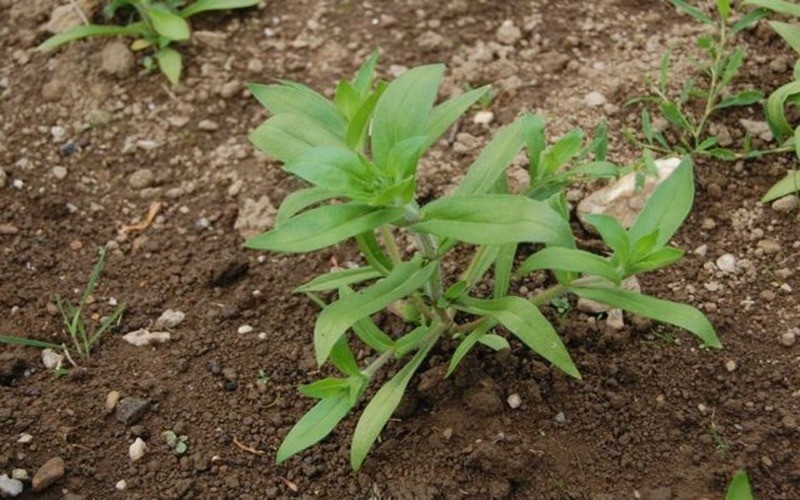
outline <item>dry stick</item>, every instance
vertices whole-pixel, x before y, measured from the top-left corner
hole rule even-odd
[[[70,3],[73,9],[81,19],[83,23],[83,24],[87,25],[91,23],[90,22],[86,14],[81,7],[77,4],[76,0],[70,0]]]

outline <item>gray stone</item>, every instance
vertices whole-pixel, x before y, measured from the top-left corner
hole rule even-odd
[[[211,120],[206,120],[199,121],[198,127],[200,130],[207,131],[215,131],[219,129],[219,125],[215,122]]]
[[[724,254],[716,260],[716,266],[722,271],[726,273],[736,273],[736,264],[737,260],[735,256],[731,254]]]
[[[160,317],[155,321],[154,328],[156,329],[169,328],[173,328],[182,322],[185,318],[185,312],[168,309],[162,313]]]
[[[32,491],[37,493],[45,490],[64,476],[66,472],[66,468],[64,460],[59,457],[53,457],[46,462],[38,469],[33,478],[32,483]]]
[[[785,196],[777,200],[772,203],[772,209],[778,212],[790,212],[799,208],[800,208],[800,199],[797,195],[791,194],[792,195]],[[2,180],[0,180],[0,188],[2,185]],[[0,174],[0,179],[2,178],[2,174]]]
[[[779,253],[781,250],[781,246],[779,242],[773,239],[764,239],[757,242],[757,247],[761,249],[765,254],[769,255]]]
[[[165,343],[171,339],[171,333],[164,331],[154,331],[152,332],[146,329],[140,329],[129,333],[128,333],[122,337],[125,341],[135,346],[140,347]]]
[[[135,59],[133,54],[126,44],[120,41],[113,41],[105,46],[101,53],[101,69],[106,73],[118,77],[123,77],[128,75],[132,70],[135,64]]]
[[[131,187],[135,189],[143,189],[149,187],[153,184],[155,180],[155,176],[152,170],[145,168],[136,170],[128,179],[128,182]]]
[[[522,33],[520,29],[514,25],[513,21],[509,20],[505,20],[497,30],[496,33],[496,37],[499,42],[505,45],[514,45],[521,39]]]
[[[132,397],[128,397],[120,400],[116,407],[116,413],[115,415],[117,420],[127,426],[133,425],[141,419],[147,412],[150,408],[150,404],[148,400]]]
[[[220,95],[224,98],[231,98],[238,94],[242,87],[242,83],[238,80],[233,80],[226,83],[221,87],[220,91]]]
[[[10,478],[5,474],[0,475],[0,497],[5,498],[13,498],[19,495],[23,490],[23,483],[19,480]]]
[[[740,119],[739,122],[748,134],[754,138],[758,138],[766,142],[771,142],[773,139],[773,135],[767,121],[759,121],[744,119]]]
[[[587,106],[592,107],[598,107],[602,106],[607,103],[607,99],[602,93],[594,91],[589,93],[584,96],[584,101]]]

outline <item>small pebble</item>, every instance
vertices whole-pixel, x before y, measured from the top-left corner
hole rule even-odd
[[[122,491],[126,489],[127,485],[126,481],[124,480],[120,480],[115,484],[115,488],[119,491]]]
[[[185,318],[185,312],[168,309],[166,309],[156,321],[154,325],[154,329],[173,328],[183,322]]]
[[[108,393],[106,397],[105,404],[106,411],[109,413],[113,411],[116,407],[119,401],[121,396],[119,391],[113,390]]]
[[[254,329],[252,326],[245,324],[246,325],[241,325],[236,331],[240,334],[248,334],[254,331]]]
[[[215,131],[219,129],[219,125],[215,122],[211,120],[206,120],[199,121],[198,127],[200,130],[207,131]]]
[[[55,178],[59,180],[63,180],[67,175],[67,173],[68,173],[66,168],[62,166],[55,166],[52,170],[52,174]]]
[[[486,110],[478,111],[473,118],[473,123],[480,125],[488,126],[494,119],[494,113],[490,111]]]
[[[0,497],[5,498],[13,498],[17,496],[22,493],[23,489],[23,484],[19,479],[9,478],[5,473],[0,476]]]
[[[520,407],[521,405],[521,397],[516,393],[509,395],[507,399],[508,404],[512,409],[516,409]]]
[[[29,475],[26,469],[18,468],[16,468],[12,470],[11,478],[19,480],[22,481],[26,481],[30,479]]]
[[[566,421],[566,417],[564,413],[565,412],[559,412],[554,418],[557,423],[565,423]]]
[[[780,340],[781,344],[787,347],[793,346],[796,342],[796,335],[797,337],[795,330],[797,329],[793,329],[786,332],[781,335]]]
[[[129,456],[131,460],[135,462],[143,457],[147,449],[147,445],[142,439],[137,437],[135,441],[130,445],[129,450]]]
[[[17,438],[17,443],[21,444],[25,444],[29,443],[33,441],[33,437],[31,434],[25,433],[21,433],[18,439]]]
[[[724,254],[717,259],[716,262],[717,267],[722,271],[726,273],[734,273],[736,270],[736,257],[731,254]]]
[[[584,101],[587,106],[592,107],[597,107],[602,106],[607,103],[607,98],[602,94],[598,92],[590,92],[584,96]]]
[[[522,33],[520,29],[514,25],[513,20],[505,20],[497,30],[495,35],[499,43],[506,45],[515,45],[522,37]]]
[[[735,360],[727,360],[725,363],[725,368],[728,372],[732,372],[736,370],[737,368],[737,364]]]
[[[796,195],[792,194],[781,198],[773,202],[771,206],[774,211],[781,212],[790,212],[800,208],[800,198]]]

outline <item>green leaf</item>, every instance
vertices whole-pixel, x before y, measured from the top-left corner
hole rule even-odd
[[[389,85],[379,100],[375,108],[372,127],[372,154],[376,165],[381,168],[385,166],[392,148],[398,143],[409,138],[425,134],[431,111],[444,71],[444,65],[427,65],[408,70]]]
[[[394,267],[391,260],[380,247],[375,236],[374,231],[370,230],[356,236],[356,241],[362,254],[371,266],[385,275]]]
[[[489,143],[483,149],[478,157],[468,169],[465,176],[456,190],[455,195],[464,195],[481,194],[489,192],[511,163],[524,144],[524,132],[526,128],[532,126],[533,115],[526,114],[500,130]]]
[[[593,178],[615,178],[619,176],[620,170],[617,166],[612,163],[605,161],[595,161],[582,164],[569,169],[566,174],[570,176],[583,175]]]
[[[737,154],[733,151],[729,149],[725,148],[714,148],[707,151],[709,155],[715,158],[726,161],[732,161],[738,158]]]
[[[735,106],[744,106],[757,103],[765,96],[761,91],[753,90],[741,92],[723,99],[720,103],[716,105],[716,109],[722,109]]]
[[[540,169],[541,175],[546,175],[554,173],[569,162],[580,150],[584,137],[583,131],[578,128],[572,130],[559,139],[556,143],[546,150],[542,156],[542,163]]]
[[[294,290],[294,293],[327,291],[337,289],[341,286],[357,283],[364,281],[381,277],[381,273],[370,266],[334,271],[319,276]]]
[[[671,102],[663,102],[660,107],[663,117],[671,123],[687,131],[691,131],[692,127],[686,117],[682,113],[677,105]]]
[[[346,336],[342,336],[332,349],[330,355],[331,362],[343,373],[352,376],[360,376],[360,369],[350,349]]]
[[[334,103],[336,107],[346,118],[351,119],[358,110],[361,104],[361,98],[354,89],[350,82],[343,80],[339,82],[334,98]]]
[[[402,209],[396,208],[377,209],[360,203],[347,203],[338,205],[328,205],[312,209],[290,219],[277,228],[249,239],[244,243],[247,248],[280,252],[309,252],[323,248],[395,220],[403,215]]]
[[[669,72],[670,60],[671,52],[667,50],[662,56],[660,61],[659,72],[659,89],[662,94],[666,94],[668,90],[669,78]]]
[[[5,344],[40,348],[44,349],[48,348],[60,351],[64,349],[63,345],[22,337],[5,335],[0,335],[0,343]]]
[[[400,338],[395,343],[395,347],[396,351],[395,356],[398,359],[419,348],[420,344],[425,338],[430,329],[426,326],[419,326]]]
[[[650,115],[647,109],[643,107],[641,114],[641,120],[643,133],[645,137],[649,144],[653,144],[653,131],[652,131]]]
[[[397,264],[387,277],[351,295],[344,296],[324,309],[317,319],[315,326],[314,339],[317,361],[321,366],[328,357],[334,345],[344,333],[350,327],[358,320],[369,316],[383,309],[394,301],[398,300],[423,287],[436,268],[437,263],[433,262],[421,268],[419,260]]]
[[[380,55],[378,50],[375,50],[359,69],[354,77],[352,84],[354,89],[362,98],[366,96],[370,89],[372,83],[375,70]]]
[[[489,347],[495,351],[500,351],[506,349],[510,349],[510,345],[505,338],[495,334],[486,334],[478,339],[478,342],[485,345]]]
[[[424,151],[431,147],[450,127],[461,115],[490,90],[490,86],[484,86],[477,89],[472,90],[452,98],[445,102],[440,104],[433,108],[426,129],[426,139],[421,149]]]
[[[466,355],[478,342],[482,338],[493,328],[494,323],[485,319],[480,325],[461,341],[454,352],[445,375],[445,378],[449,377]]]
[[[426,140],[425,136],[415,136],[399,142],[393,146],[388,156],[384,167],[387,174],[397,182],[413,177],[416,172],[418,160],[423,151],[424,143]]]
[[[568,248],[545,247],[527,258],[518,268],[517,275],[524,276],[536,270],[561,270],[603,277],[616,283],[620,282],[621,278],[619,274],[609,262],[604,258],[586,251]]]
[[[359,320],[351,327],[360,340],[380,354],[395,346],[394,341],[378,327],[370,317],[366,317]]]
[[[795,3],[783,0],[747,0],[743,3],[766,8],[776,12],[796,17],[800,17],[800,5],[795,4]]]
[[[156,58],[161,71],[173,85],[177,85],[180,79],[182,68],[182,57],[179,52],[168,47],[163,47],[156,54]]]
[[[282,202],[275,218],[275,226],[277,227],[281,225],[298,213],[315,204],[341,196],[339,194],[317,187],[312,187],[295,191],[288,195]]]
[[[682,250],[670,247],[664,247],[652,252],[635,264],[629,269],[627,274],[638,274],[665,267],[681,259],[685,253]]]
[[[374,177],[372,172],[352,150],[342,147],[328,147],[323,146],[312,148],[296,156],[284,165],[284,170],[308,182],[328,191],[342,193],[351,198],[363,200],[367,195],[369,184]]]
[[[725,68],[720,80],[719,87],[723,88],[727,87],[733,78],[738,72],[744,60],[744,47],[738,47],[727,61]]]
[[[782,86],[777,89],[769,96],[765,110],[766,117],[774,136],[780,142],[782,142],[794,134],[794,129],[790,124],[785,113],[785,108],[787,104],[794,97],[800,95],[800,81],[794,81]]]
[[[628,237],[628,233],[617,219],[611,216],[603,214],[590,214],[584,216],[584,220],[595,228],[600,235],[605,244],[615,252],[622,260],[626,260],[630,250],[630,241]]]
[[[730,484],[725,497],[725,500],[753,500],[750,482],[747,473],[743,470],[738,470],[735,474]]]
[[[260,0],[198,0],[178,12],[182,17],[187,18],[202,12],[208,11],[236,9],[249,7],[257,5]]]
[[[761,199],[762,203],[767,203],[790,194],[800,192],[800,170],[793,170],[788,172],[786,176],[773,185]]]
[[[743,30],[749,28],[763,18],[769,16],[769,10],[763,8],[759,8],[753,10],[743,17],[732,26],[731,31],[734,36]]]
[[[280,464],[292,456],[310,447],[325,438],[347,414],[353,406],[347,393],[343,392],[337,396],[323,399],[318,403],[296,423],[284,439],[276,455],[276,462]]]
[[[306,396],[318,399],[335,398],[341,395],[342,392],[349,390],[349,384],[348,380],[339,378],[326,378],[307,385],[301,385],[298,389],[300,393]]]
[[[731,0],[716,0],[716,8],[719,13],[721,18],[725,21],[727,20],[730,14],[731,10]]]
[[[579,288],[571,288],[572,292],[581,297],[607,304],[613,307],[620,308],[638,315],[680,327],[694,334],[710,347],[721,348],[722,346],[710,322],[699,310],[687,305],[664,300],[621,289],[602,287],[593,287]]]
[[[442,198],[423,207],[421,211],[421,221],[412,225],[412,230],[455,239],[469,243],[482,245],[522,242],[537,242],[565,246],[572,246],[572,235],[568,223],[545,202],[529,199],[523,196],[498,194],[485,194],[483,195],[461,196]]]
[[[670,240],[690,211],[694,196],[693,166],[691,158],[687,156],[682,159],[680,164],[667,179],[659,184],[636,219],[629,231],[630,241],[636,241],[647,234],[658,231],[656,243],[657,248],[663,246]]]
[[[346,136],[346,141],[349,147],[360,150],[366,132],[374,111],[376,105],[386,87],[385,85],[379,85],[375,92],[365,99],[358,110],[353,116],[347,125]]]
[[[704,12],[682,0],[671,0],[672,3],[681,11],[687,14],[702,23],[713,26],[716,24],[711,17]]]
[[[518,245],[515,243],[508,243],[510,244],[501,245],[495,262],[495,280],[493,294],[494,298],[500,298],[507,295],[510,284],[510,279]]]
[[[536,179],[541,177],[541,164],[542,156],[546,148],[546,122],[539,115],[527,115],[523,129],[523,137],[528,153],[530,164],[529,170],[531,180]]]
[[[400,402],[409,382],[430,351],[434,344],[432,341],[429,345],[417,352],[413,358],[393,377],[381,387],[366,407],[356,426],[351,447],[351,465],[354,470],[358,470],[362,464],[368,452]]]
[[[188,23],[180,16],[171,11],[166,6],[158,4],[154,4],[144,8],[144,12],[151,22],[153,27],[157,33],[173,41],[183,41],[190,39],[190,29]]]
[[[681,105],[685,104],[689,100],[696,85],[697,77],[694,76],[687,79],[680,93],[679,102]]]
[[[313,148],[323,146],[344,147],[345,143],[341,138],[317,122],[303,115],[293,114],[279,114],[271,118],[251,132],[249,139],[258,149],[285,163],[308,151]]]
[[[48,51],[70,42],[84,38],[99,36],[131,36],[135,35],[142,36],[147,32],[147,28],[145,24],[141,22],[137,22],[122,26],[82,25],[68,30],[50,37],[36,48],[37,51]]]
[[[768,24],[797,52],[800,53],[800,25],[773,21]]]
[[[344,139],[346,121],[344,117],[333,105],[329,100],[306,86],[297,83],[285,81],[280,84],[265,85],[261,84],[249,84],[248,88],[255,98],[274,115],[289,114],[302,116],[320,126],[339,139]]]
[[[460,280],[466,283],[468,289],[476,285],[482,278],[495,261],[503,245],[486,245],[480,247],[476,252],[466,271],[461,275]]]
[[[580,379],[580,375],[563,343],[553,327],[535,305],[520,297],[510,296],[499,299],[487,300],[465,297],[460,300],[467,312],[484,316],[490,316],[501,324],[535,352],[572,377]]]

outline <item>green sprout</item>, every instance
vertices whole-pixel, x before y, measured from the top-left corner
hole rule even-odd
[[[162,434],[168,447],[172,449],[175,455],[182,455],[187,452],[188,446],[188,436],[184,435],[179,435],[171,430],[162,432]]]

